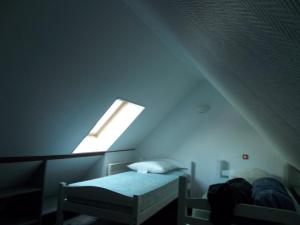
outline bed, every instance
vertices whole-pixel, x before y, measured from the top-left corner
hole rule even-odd
[[[178,197],[178,177],[186,174],[181,170],[174,170],[163,174],[145,173],[141,173],[134,171],[128,171],[96,179],[70,184],[60,183],[59,194],[57,217],[57,225],[63,225],[63,211],[69,211],[92,216],[105,220],[127,224],[135,225],[139,225]]]
[[[187,183],[187,178],[183,177],[179,177],[179,186],[178,209],[178,225],[213,225],[209,221],[209,216],[211,208],[207,198],[204,197],[200,198],[193,198],[188,196]],[[272,208],[254,205],[246,204],[240,204],[235,206],[233,215],[237,218],[238,217],[248,220],[249,224],[257,224],[252,222],[256,220],[265,222],[269,222],[278,224],[295,225],[300,225],[300,210],[299,206],[294,198],[292,196],[296,209],[296,211]],[[192,213],[188,213],[188,209],[193,209]]]

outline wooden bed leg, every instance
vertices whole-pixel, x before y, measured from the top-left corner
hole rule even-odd
[[[132,214],[133,216],[133,220],[131,224],[132,225],[139,225],[139,217],[138,219],[139,213],[139,200],[138,196],[134,195],[134,201],[132,210],[133,210]]]
[[[59,188],[58,199],[57,206],[56,221],[56,225],[63,225],[63,219],[64,221],[63,214],[63,203],[65,198],[64,189],[65,185],[66,187],[66,183],[61,182],[60,184],[59,182]]]
[[[186,200],[186,186],[187,178],[182,176],[180,176],[179,178],[179,182],[178,199],[178,212],[177,225],[184,225],[184,219],[186,215],[185,198]]]

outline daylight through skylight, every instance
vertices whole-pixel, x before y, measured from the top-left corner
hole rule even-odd
[[[96,152],[108,150],[112,145],[122,134],[138,116],[144,109],[144,107],[121,99],[117,99],[110,107],[95,125],[90,132],[82,141],[73,152],[74,153]]]

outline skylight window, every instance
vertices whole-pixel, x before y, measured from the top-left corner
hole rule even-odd
[[[103,151],[107,151],[112,145],[122,134],[138,116],[144,109],[144,107],[121,99],[117,99],[110,107],[95,125],[90,132],[82,141],[73,152],[74,153],[98,152]]]

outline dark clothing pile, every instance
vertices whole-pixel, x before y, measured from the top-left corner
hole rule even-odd
[[[235,205],[240,203],[251,204],[252,202],[251,193],[252,185],[242,178],[235,178],[225,183],[219,184],[215,184],[210,186],[208,192],[208,200],[210,204],[211,208],[210,221],[215,225],[231,225],[233,217],[233,213]]]
[[[210,185],[208,192],[208,200],[210,204],[211,208],[210,221],[215,225],[228,225],[232,224],[233,220],[233,215],[234,209],[236,204],[244,203],[245,204],[254,204],[262,206],[284,209],[295,210],[295,207],[291,198],[283,185],[277,180],[273,178],[267,177],[269,178],[261,178],[256,180],[252,185],[242,178],[237,178],[230,180],[225,183]]]

